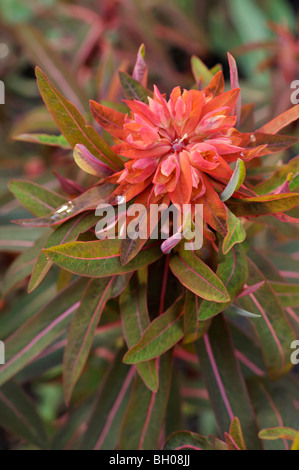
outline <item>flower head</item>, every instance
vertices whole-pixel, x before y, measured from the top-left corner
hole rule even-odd
[[[230,164],[239,160],[248,161],[255,157],[259,157],[273,152],[275,145],[280,143],[280,137],[261,133],[241,133],[236,127],[238,109],[240,109],[240,88],[224,92],[224,76],[220,70],[213,78],[210,84],[202,90],[183,90],[179,87],[174,88],[168,101],[155,85],[153,96],[148,98],[148,103],[130,99],[126,103],[130,111],[125,115],[93,102],[91,108],[94,116],[101,125],[113,135],[117,142],[113,148],[116,153],[127,159],[122,170],[108,177],[107,180],[117,185],[109,202],[127,202],[137,197],[137,201],[148,206],[152,203],[175,204],[182,208],[184,204],[202,204],[205,224],[205,234],[209,236],[209,227],[226,237],[227,231],[227,217],[228,209],[220,196],[232,178],[233,170]],[[245,199],[257,195],[242,183],[234,192],[234,198]]]

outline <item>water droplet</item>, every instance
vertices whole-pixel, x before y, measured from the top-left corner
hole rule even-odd
[[[53,222],[57,222],[55,221],[61,220],[69,216],[75,209],[75,207],[71,200],[69,201],[56,210],[51,216],[50,219]]]
[[[242,157],[244,157],[245,156],[244,152],[241,152],[240,155]]]
[[[126,197],[124,196],[119,195],[112,197],[108,200],[108,204],[114,205],[118,205],[123,204],[126,202]]]
[[[250,139],[251,142],[256,142],[256,136],[253,134],[251,134]]]

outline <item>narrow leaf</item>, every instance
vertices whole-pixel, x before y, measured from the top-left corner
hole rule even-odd
[[[131,348],[139,342],[144,332],[150,323],[147,305],[147,270],[145,268],[136,272],[129,284],[128,288],[124,292],[120,298],[120,306],[122,322],[124,334],[128,348]],[[138,364],[136,366],[137,371],[147,387],[153,392],[157,392],[159,384],[158,381],[158,373],[156,361],[153,360]]]
[[[155,319],[144,332],[140,341],[127,352],[123,359],[124,362],[128,364],[137,364],[157,357],[169,350],[182,339],[184,332],[183,317],[182,317],[184,305],[182,298],[179,298],[166,312]]]
[[[118,274],[128,273],[154,262],[163,255],[158,245],[147,246],[130,262],[124,266],[121,265],[120,258],[120,248],[121,240],[115,239],[101,240],[93,242],[79,242],[69,243],[44,250],[44,253],[56,264],[66,270],[78,275],[90,277],[98,277],[100,278]]]
[[[182,284],[198,296],[208,300],[214,301],[219,303],[229,301],[230,299],[228,292],[220,279],[206,264],[191,251],[182,251],[171,258],[170,267],[174,275],[179,279]]]
[[[246,169],[243,160],[239,159],[238,159],[234,170],[229,182],[226,187],[219,195],[219,196],[222,202],[226,201],[240,188],[243,183],[246,176]]]

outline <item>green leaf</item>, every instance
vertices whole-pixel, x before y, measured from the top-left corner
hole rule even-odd
[[[234,418],[231,424],[229,432],[230,435],[241,450],[246,450],[246,445],[244,439],[243,433],[242,431],[240,422],[238,418]]]
[[[96,209],[98,205],[106,203],[114,186],[110,184],[101,184],[101,185],[92,187],[88,190],[76,198],[70,201],[66,201],[65,198],[63,203],[60,203],[60,207],[56,207],[56,209],[47,213],[47,215],[33,219],[20,219],[13,221],[18,224],[27,227],[50,227],[61,224],[73,217],[83,212]]]
[[[33,359],[39,355],[42,351],[64,332],[65,328],[69,325],[73,313],[78,309],[83,292],[86,284],[86,280],[81,279],[60,292],[54,299],[20,327],[6,342],[6,364],[0,367],[0,385],[6,382],[29,363]]]
[[[238,363],[235,354],[230,331],[223,317],[218,315],[214,320],[208,334],[196,342],[196,348],[201,367],[211,403],[221,434],[226,432],[235,416],[238,416],[243,430],[246,444],[249,450],[257,450],[261,448],[260,440],[257,437],[258,431],[251,403],[248,396],[247,388]]]
[[[12,433],[24,439],[28,442],[42,449],[46,449],[48,447],[46,434],[41,419],[37,413],[34,404],[18,385],[11,381],[0,388],[0,426]]]
[[[105,277],[118,274],[122,274],[132,272],[157,260],[163,256],[159,246],[155,245],[151,245],[144,247],[142,251],[130,262],[124,266],[121,265],[120,258],[120,248],[121,240],[117,239],[109,239],[90,242],[79,242],[69,243],[44,250],[44,253],[57,265],[66,270],[78,275],[90,277]]]
[[[295,429],[284,427],[274,427],[276,428],[272,428],[264,429],[259,432],[259,437],[262,439],[269,440],[286,439],[293,440],[295,439],[297,435],[297,431]]]
[[[258,291],[247,296],[238,299],[238,304],[243,309],[253,313],[262,317],[252,323],[260,342],[266,364],[270,375],[273,379],[277,378],[286,373],[290,366],[290,345],[294,339],[294,334],[287,320],[284,312],[278,299],[269,282],[257,266],[252,260],[248,260],[249,271],[248,284],[250,285],[264,281],[264,285],[262,285]],[[255,260],[253,253],[250,256]]]
[[[270,283],[272,288],[275,292],[276,293],[279,300],[283,307],[299,307],[299,288],[298,284],[290,284],[282,282],[273,282],[273,281]]]
[[[112,298],[118,296],[125,287],[128,281],[127,276],[114,277],[108,278],[91,280],[88,284],[82,299],[81,304],[72,321],[64,357],[64,371],[63,375],[64,381],[64,391],[66,402],[69,403],[74,388],[82,372],[87,360],[98,324],[107,301]]]
[[[214,301],[219,303],[229,301],[230,299],[228,292],[220,279],[206,264],[191,251],[180,251],[177,255],[173,256],[170,261],[170,267],[174,275],[179,279],[182,284],[198,296],[208,300]]]
[[[238,159],[234,170],[229,182],[224,190],[219,194],[220,200],[224,202],[228,200],[241,186],[243,183],[246,176],[246,170],[245,163],[240,159]]]
[[[12,180],[9,184],[9,188],[10,190],[22,205],[24,207],[33,214],[38,217],[43,216],[48,214],[55,209],[63,204],[66,200],[66,198],[50,190],[35,183],[22,180]]]
[[[157,357],[169,350],[181,340],[184,334],[183,312],[184,306],[183,299],[181,296],[167,311],[158,317],[147,327],[142,336],[140,341],[127,352],[123,359],[124,362],[128,364],[137,364]]]
[[[290,210],[299,205],[299,194],[293,193],[282,193],[284,194],[272,195],[268,195],[244,199],[240,203],[240,200],[230,200],[227,204],[228,208],[238,217],[247,216],[254,216],[272,214],[283,212]]]
[[[93,127],[87,125],[84,119],[75,106],[63,97],[61,93],[57,91],[47,78],[45,74],[37,67],[36,72],[37,79],[40,92],[48,109],[51,113],[59,129],[69,143],[73,148],[78,144],[83,144],[93,155],[116,171],[123,166],[122,161],[106,143]]]
[[[299,155],[288,162],[288,164],[284,165],[276,171],[268,178],[264,181],[254,187],[254,191],[259,195],[265,194],[269,193],[273,191],[284,183],[289,174],[295,174],[295,175],[299,173]],[[298,184],[292,188],[290,187],[291,191],[296,188],[299,184]]]
[[[127,98],[131,100],[135,99],[143,102],[148,103],[148,97],[152,97],[152,92],[143,87],[139,82],[126,73],[121,71],[119,74],[121,85],[125,94]]]
[[[163,428],[170,389],[172,370],[172,353],[167,353],[160,358],[159,363],[159,373],[160,383],[158,392],[154,393],[147,388],[139,377],[136,378],[131,394],[130,400],[122,427],[119,446],[120,450],[150,450],[158,448],[160,436]]]
[[[248,272],[246,254],[242,245],[237,245],[231,249],[229,253],[225,255],[219,250],[219,262],[216,273],[227,289],[230,298],[230,302],[220,303],[210,302],[206,300],[203,300],[199,307],[198,316],[199,321],[203,321],[213,317],[226,309],[239,293],[242,289],[247,279]]]
[[[21,134],[14,137],[14,140],[25,142],[40,144],[51,146],[60,147],[67,150],[72,148],[65,138],[65,137],[61,135],[57,136],[56,135],[40,134]]]
[[[99,219],[92,214],[82,214],[71,219],[60,226],[52,233],[43,247],[45,249],[61,244],[74,241],[78,238],[79,235],[93,227]],[[29,293],[33,291],[42,281],[53,264],[42,251],[38,257],[35,263],[30,280],[28,290]]]
[[[251,312],[245,311],[247,310],[242,309],[235,305],[231,305],[225,310],[225,314],[235,315],[248,318],[261,318],[261,315],[255,314]]]
[[[147,305],[147,270],[145,268],[137,271],[131,280],[128,287],[120,297],[120,306],[122,322],[124,334],[128,348],[131,348],[139,342],[144,332],[150,323]],[[149,389],[154,392],[157,392],[159,385],[158,373],[156,361],[153,360],[138,364],[137,363],[136,368],[141,378]]]
[[[114,361],[101,387],[99,397],[93,410],[81,443],[78,450],[110,450],[115,448],[118,443],[121,426],[128,402],[130,389],[134,376],[134,367],[129,367],[121,362],[125,349],[121,349],[116,356]]]
[[[222,250],[224,254],[227,254],[235,244],[241,243],[245,240],[246,236],[246,232],[240,219],[233,214],[228,208],[227,210],[227,227],[228,231],[225,237],[222,244]]]
[[[202,321],[198,319],[198,315],[201,299],[190,291],[187,289],[185,302],[184,321],[184,344],[188,344],[194,342],[205,334],[206,334],[211,324],[211,320]]]
[[[195,79],[196,84],[201,83],[202,87],[207,87],[213,78],[213,74],[203,62],[197,57],[192,55],[191,60],[191,64],[193,75]]]
[[[102,162],[92,154],[89,151],[84,145],[77,144],[74,149],[73,155],[76,163],[80,169],[89,174],[99,177],[103,179],[112,175],[112,170],[107,165]]]
[[[204,450],[208,451],[215,450],[227,450],[227,445],[214,436],[204,437],[196,433],[187,431],[180,431],[176,432],[169,436],[164,446],[163,450],[167,451],[178,450],[184,450],[189,451],[190,449],[195,450]]]

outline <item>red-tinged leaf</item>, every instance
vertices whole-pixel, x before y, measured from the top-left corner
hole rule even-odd
[[[58,206],[55,210],[49,211],[43,216],[33,219],[19,219],[14,221],[15,224],[31,227],[53,227],[62,223],[83,212],[96,209],[98,205],[106,203],[111,193],[113,185],[107,184],[102,184],[104,185],[95,186],[85,192],[76,198],[69,201],[63,200],[62,205]]]
[[[123,128],[125,121],[125,114],[103,105],[94,101],[90,101],[90,107],[92,115],[97,122],[107,131],[114,137],[120,139],[124,139],[124,132]]]
[[[110,450],[115,448],[118,444],[121,426],[128,404],[130,394],[130,390],[135,375],[135,371],[134,367],[129,367],[121,362],[124,352],[122,348],[117,354],[105,378],[100,390],[96,405],[94,406],[83,437],[78,450]]]
[[[245,251],[241,245],[236,245],[226,256],[219,250],[219,264],[216,273],[226,287],[231,300],[225,303],[220,303],[210,302],[206,300],[203,300],[199,307],[198,316],[199,320],[203,321],[213,317],[226,309],[242,289],[247,279],[248,274],[247,261]]]
[[[152,188],[149,188],[139,195],[135,201],[135,204],[141,204],[143,209],[141,213],[137,211],[131,217],[128,211],[126,223],[127,225],[127,237],[122,241],[120,253],[122,265],[125,265],[133,259],[138,254],[152,234],[156,227],[152,220],[150,211],[151,207],[151,196]],[[132,222],[134,226],[132,235],[129,237],[129,224]],[[139,232],[140,236],[135,237],[135,230]],[[160,220],[162,214],[159,212],[157,219]],[[161,246],[163,252],[163,243]],[[138,216],[138,222],[136,220]]]
[[[298,142],[298,138],[293,136],[283,135],[269,134],[257,132],[253,134],[247,134],[247,139],[243,133],[243,138],[242,145],[248,149],[253,148],[257,148],[261,146],[267,146],[259,152],[259,157],[266,155],[276,152],[285,150]]]
[[[93,242],[79,242],[69,243],[44,250],[44,253],[56,264],[62,268],[75,274],[88,277],[96,277],[100,278],[115,275],[129,273],[154,262],[159,259],[162,255],[160,248],[157,244],[153,245],[145,246],[138,255],[130,262],[124,266],[121,265],[120,258],[120,248],[121,240],[116,239],[101,240]]]
[[[263,429],[263,430],[259,432],[259,435],[260,439],[270,440],[285,439],[291,440],[293,441],[296,437],[298,432],[294,429],[285,427],[275,427],[273,428]]]
[[[251,286],[245,286],[236,298],[241,298],[254,293],[260,289],[265,283],[265,281],[261,281],[261,282],[255,284]]]
[[[66,403],[69,403],[74,388],[82,372],[87,360],[102,313],[107,301],[112,298],[118,296],[125,288],[129,279],[128,276],[123,276],[100,279],[94,279],[89,282],[84,293],[81,304],[72,321],[68,337],[67,347],[65,351],[64,360],[63,376],[64,382],[64,392]]]
[[[65,331],[71,320],[73,313],[78,309],[83,292],[86,284],[86,280],[80,280],[75,282],[59,293],[51,302],[41,309],[38,313],[23,324],[6,342],[6,364],[0,367],[0,386],[6,382],[21,370],[44,350],[48,346]]]
[[[145,268],[137,271],[130,282],[128,287],[120,297],[120,308],[124,335],[128,348],[131,348],[139,342],[144,332],[150,323],[147,304],[147,270]],[[157,392],[159,384],[157,365],[156,360],[153,360],[138,364],[137,363],[136,368],[141,378],[149,389],[154,392]]]
[[[21,135],[14,136],[13,139],[17,141],[27,142],[45,145],[51,146],[58,147],[68,150],[72,148],[64,136],[60,135],[60,136],[44,134],[19,134]]]
[[[285,182],[289,174],[293,174],[295,175],[299,173],[299,156],[297,156],[287,163],[289,164],[284,165],[272,174],[271,176],[254,187],[254,191],[259,195],[267,194],[273,191],[279,187],[279,186]],[[292,191],[292,182],[290,187]],[[297,187],[295,185],[294,189]]]
[[[196,433],[187,431],[180,431],[174,433],[168,437],[164,446],[163,450],[167,451],[196,450],[207,450],[205,451],[219,450],[221,451],[228,450],[226,443],[213,436],[204,437]]]
[[[159,360],[159,389],[157,393],[152,392],[147,388],[139,377],[136,378],[131,394],[130,400],[122,427],[120,438],[120,450],[129,450],[133,449],[140,450],[150,450],[158,448],[160,436],[163,428],[170,389],[172,372],[172,355],[170,351],[169,353],[163,355]]]
[[[76,163],[79,167],[81,169],[85,172],[92,175],[97,176],[103,179],[111,175],[113,172],[110,167],[105,164],[89,152],[89,151],[85,146],[81,144],[77,144],[74,149],[73,155]]]
[[[220,303],[225,302],[230,300],[228,292],[220,279],[206,264],[191,251],[181,251],[170,259],[170,267],[173,273],[180,281],[184,286],[203,299],[214,301]]]
[[[226,187],[219,195],[220,200],[224,202],[231,198],[232,195],[240,188],[243,183],[246,176],[246,170],[244,162],[240,159],[238,159],[234,170],[230,180]]]
[[[264,282],[264,285],[257,291],[244,298],[238,298],[238,304],[244,309],[257,315],[261,315],[261,319],[253,320],[252,324],[260,342],[265,362],[267,366],[269,373],[272,378],[278,378],[287,372],[290,367],[290,345],[294,338],[294,334],[287,320],[281,305],[271,285],[265,278],[263,274],[254,263],[252,260],[248,260],[249,270],[248,284],[254,284]]]
[[[274,133],[274,134],[278,132],[299,118],[299,105],[296,105],[291,108],[275,118],[260,128],[258,130],[259,133],[270,133],[268,134]]]
[[[242,105],[241,110],[241,116],[239,126],[238,128],[240,132],[250,132],[254,127],[254,103],[250,103],[248,104]]]
[[[29,397],[24,392],[21,387],[10,381],[0,388],[0,404],[1,426],[8,431],[24,439],[28,443],[30,443],[39,448],[46,450],[48,446],[47,438],[43,424],[40,417],[37,412],[33,403]]]
[[[38,217],[46,215],[52,212],[56,208],[63,204],[66,200],[66,198],[50,190],[35,183],[27,181],[21,180],[12,180],[9,184],[9,189],[23,206],[29,211],[33,214]]]
[[[145,48],[144,44],[142,44],[139,49],[138,51],[136,63],[133,72],[132,77],[145,87],[147,86],[148,70],[148,66],[146,62],[145,61]]]
[[[231,250],[231,248],[237,244],[241,243],[245,240],[246,236],[246,232],[244,228],[241,220],[237,217],[227,208],[227,225],[228,231],[227,235],[223,238],[222,249],[223,253],[226,254]]]
[[[123,89],[125,95],[129,100],[133,100],[135,99],[143,102],[148,103],[148,97],[152,97],[152,92],[149,90],[145,88],[136,80],[126,73],[121,71],[119,74],[121,85]]]
[[[220,201],[219,196],[215,190],[209,179],[205,176],[203,176],[206,189],[206,192],[202,198],[203,199],[199,199],[199,203],[203,203],[203,217],[206,222],[214,229],[224,237],[226,236],[227,232],[227,212],[226,207],[222,201]]]
[[[224,434],[226,443],[229,451],[238,451],[242,450],[240,448],[234,440],[232,436],[230,434],[226,433]]]
[[[93,214],[87,214],[83,213],[78,216],[71,219],[60,226],[52,233],[43,247],[45,249],[61,244],[77,240],[80,234],[85,232],[91,228],[94,227],[98,220]],[[53,264],[42,251],[36,260],[31,276],[28,289],[29,293],[33,291],[43,280]]]
[[[243,430],[246,444],[248,449],[253,450],[261,449],[261,445],[259,439],[257,438],[258,430],[245,382],[235,355],[232,341],[231,334],[225,321],[221,315],[214,319],[208,334],[201,339],[197,341],[196,346],[197,353],[208,391],[211,404],[213,408],[218,425],[220,433],[224,435],[225,431],[229,428],[231,423],[235,416],[238,416]]]
[[[211,324],[211,320],[202,321],[198,319],[198,315],[201,299],[190,291],[187,289],[185,302],[184,321],[184,344],[192,343],[206,334]]]
[[[142,336],[140,341],[127,352],[123,359],[124,362],[128,364],[137,364],[157,357],[169,350],[181,340],[184,334],[183,316],[184,304],[183,299],[181,296],[167,311],[158,317],[147,327]]]
[[[116,171],[123,166],[122,161],[105,142],[92,126],[87,125],[84,119],[74,105],[64,98],[60,92],[54,88],[43,72],[37,66],[36,73],[40,92],[48,109],[51,113],[59,129],[69,143],[73,148],[79,143],[85,145],[91,153]]]
[[[222,70],[219,70],[213,77],[211,81],[207,87],[206,86],[204,91],[206,96],[207,97],[211,97],[213,98],[223,93],[225,84],[224,82],[224,78]]]
[[[60,184],[62,190],[72,198],[77,196],[85,192],[85,188],[78,183],[74,181],[64,177],[61,175],[55,170],[53,173],[54,173]]]
[[[286,211],[290,210],[299,205],[299,193],[284,193],[286,194],[274,195],[268,195],[245,199],[241,200],[236,200],[231,199],[227,204],[229,208],[237,217],[248,216],[254,216],[271,214],[275,214]]]
[[[230,75],[231,87],[232,89],[239,88],[240,88],[239,83],[238,71],[236,62],[233,56],[229,53],[228,54],[228,59],[230,71]],[[232,111],[232,115],[234,115],[237,117],[236,126],[238,128],[240,122],[241,114],[241,109],[242,103],[241,98],[241,94],[240,94],[236,104],[233,108]]]
[[[30,24],[23,22],[18,24],[18,26],[14,32],[18,39],[19,44],[24,48],[24,52],[31,58],[31,63],[39,66],[44,69],[50,80],[52,80],[62,91],[69,100],[70,100],[83,112],[87,112],[87,97],[83,90],[83,86],[77,82],[77,75],[65,59],[65,56],[60,55],[57,47],[51,47],[51,41],[48,41],[43,31],[41,31],[31,25]]]
[[[234,441],[241,450],[246,450],[246,446],[241,426],[239,419],[235,417],[232,422],[229,431],[230,436],[234,439]]]

